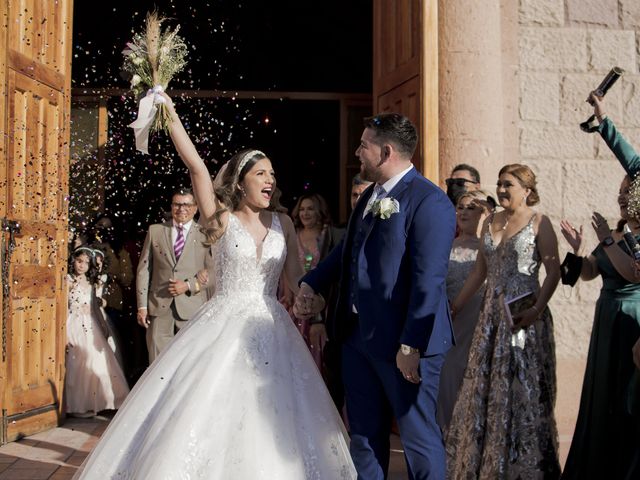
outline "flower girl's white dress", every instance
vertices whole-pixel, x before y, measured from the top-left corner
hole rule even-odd
[[[275,297],[286,254],[286,245],[278,215],[273,214],[271,227],[263,243],[260,257],[253,239],[236,217],[231,213],[226,233],[212,247],[215,263],[216,293],[187,324],[145,373],[133,390],[78,474],[78,478],[105,479],[198,479],[251,480],[356,479],[343,425],[308,349],[288,314]]]

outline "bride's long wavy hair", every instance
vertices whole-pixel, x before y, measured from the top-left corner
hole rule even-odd
[[[218,208],[206,226],[205,231],[209,245],[214,243],[225,233],[221,218],[223,213],[228,211],[233,212],[237,210],[244,196],[239,184],[243,181],[245,176],[257,162],[268,157],[258,150],[246,149],[236,153],[221,169],[214,181],[214,192],[218,200],[223,204],[224,208]],[[274,182],[274,188],[267,211],[288,212],[280,203],[281,192]]]

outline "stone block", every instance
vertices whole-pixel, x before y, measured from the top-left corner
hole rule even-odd
[[[619,209],[617,200],[620,184],[625,174],[623,169],[617,162],[609,160],[585,160],[577,161],[573,160],[565,162],[563,166],[564,170],[563,176],[564,180],[563,191],[563,218],[575,220],[584,225],[584,229],[588,234],[587,241],[595,245],[596,241],[589,223],[592,211],[598,211],[608,220],[610,225],[614,226],[619,218]]]
[[[587,33],[584,29],[571,28],[523,27],[519,39],[520,63],[523,70],[564,72],[562,71],[586,72],[588,64],[587,53]]]
[[[605,74],[588,73],[590,74],[567,74],[561,79],[560,100],[560,124],[567,126],[577,126],[586,119],[593,114],[593,107],[586,100],[590,92],[594,90],[601,82]],[[623,90],[621,85],[616,84],[607,94],[606,99],[606,103],[607,111],[612,117],[617,119],[622,118],[622,94]]]
[[[555,334],[556,350],[557,357],[576,357],[580,358],[587,355],[593,322],[594,302],[581,302],[563,299],[563,288],[559,287],[556,291],[549,304],[553,317]]]
[[[621,9],[621,19],[623,28],[640,30],[640,2],[637,0],[619,0]]]
[[[526,121],[531,120],[536,121],[540,121],[557,125],[559,122],[559,103],[560,93],[559,74],[551,73],[523,72],[521,76],[520,97],[521,95],[520,112],[520,118]]]
[[[564,0],[521,0],[519,7],[519,21],[521,25],[561,26],[564,24]]]
[[[579,281],[577,284],[577,299],[578,303],[587,306],[590,315],[588,318],[593,319],[595,307],[595,304],[600,294],[600,291],[602,287],[602,277],[598,277],[590,281]],[[590,255],[597,246],[598,245],[598,241],[594,233],[592,241],[586,241],[584,244],[588,246],[585,251],[585,255]],[[589,230],[593,232],[593,230],[589,225]]]
[[[588,159],[594,157],[594,152],[593,141],[580,130],[578,126],[566,126],[552,127],[528,124],[521,130],[520,141],[520,153],[523,158],[530,159]]]
[[[612,67],[617,66],[623,68],[630,74],[637,73],[636,38],[635,32],[630,30],[617,30],[617,31],[601,29],[588,31],[589,62],[591,69],[604,73],[608,72]]]
[[[567,17],[570,22],[586,23],[596,25],[600,25],[614,27],[619,25],[618,12],[618,0],[567,0]]]
[[[612,117],[618,126],[618,120],[620,117],[623,121],[619,124],[628,127],[640,127],[640,75],[625,75],[622,80],[623,102],[623,116]],[[640,144],[637,149],[640,151]],[[614,86],[617,90],[618,85]]]

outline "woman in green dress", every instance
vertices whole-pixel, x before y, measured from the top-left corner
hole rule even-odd
[[[628,211],[630,181],[640,169],[640,157],[618,132],[612,122],[604,113],[602,99],[591,94],[591,98],[600,124],[598,131],[628,173],[621,185],[618,200],[622,219],[615,231],[610,229],[605,219],[595,211],[592,217],[592,225],[600,242],[592,254],[581,260],[580,278],[587,281],[602,276],[603,285],[596,307],[576,428],[562,478],[583,480],[604,478],[629,480],[640,478],[640,431],[638,419],[632,407],[633,401],[638,399],[637,387],[639,375],[633,357],[634,349],[640,350],[640,277],[623,237],[623,228],[626,223],[636,239],[640,240],[640,223],[637,218],[630,218]],[[578,256],[583,246],[582,226],[577,230],[566,220],[561,223],[561,232]]]

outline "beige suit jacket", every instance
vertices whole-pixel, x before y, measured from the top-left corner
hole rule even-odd
[[[177,313],[181,319],[188,320],[207,299],[207,290],[205,286],[197,294],[190,292],[174,297],[168,292],[169,280],[173,278],[180,280],[189,280],[193,289],[195,284],[193,280],[198,271],[209,266],[208,256],[210,249],[204,245],[206,237],[195,220],[186,236],[184,249],[178,261],[176,261],[171,237],[172,229],[172,221],[161,224],[155,224],[150,226],[145,240],[138,267],[136,286],[138,308],[147,307],[149,315],[156,317],[167,313],[174,301]]]

